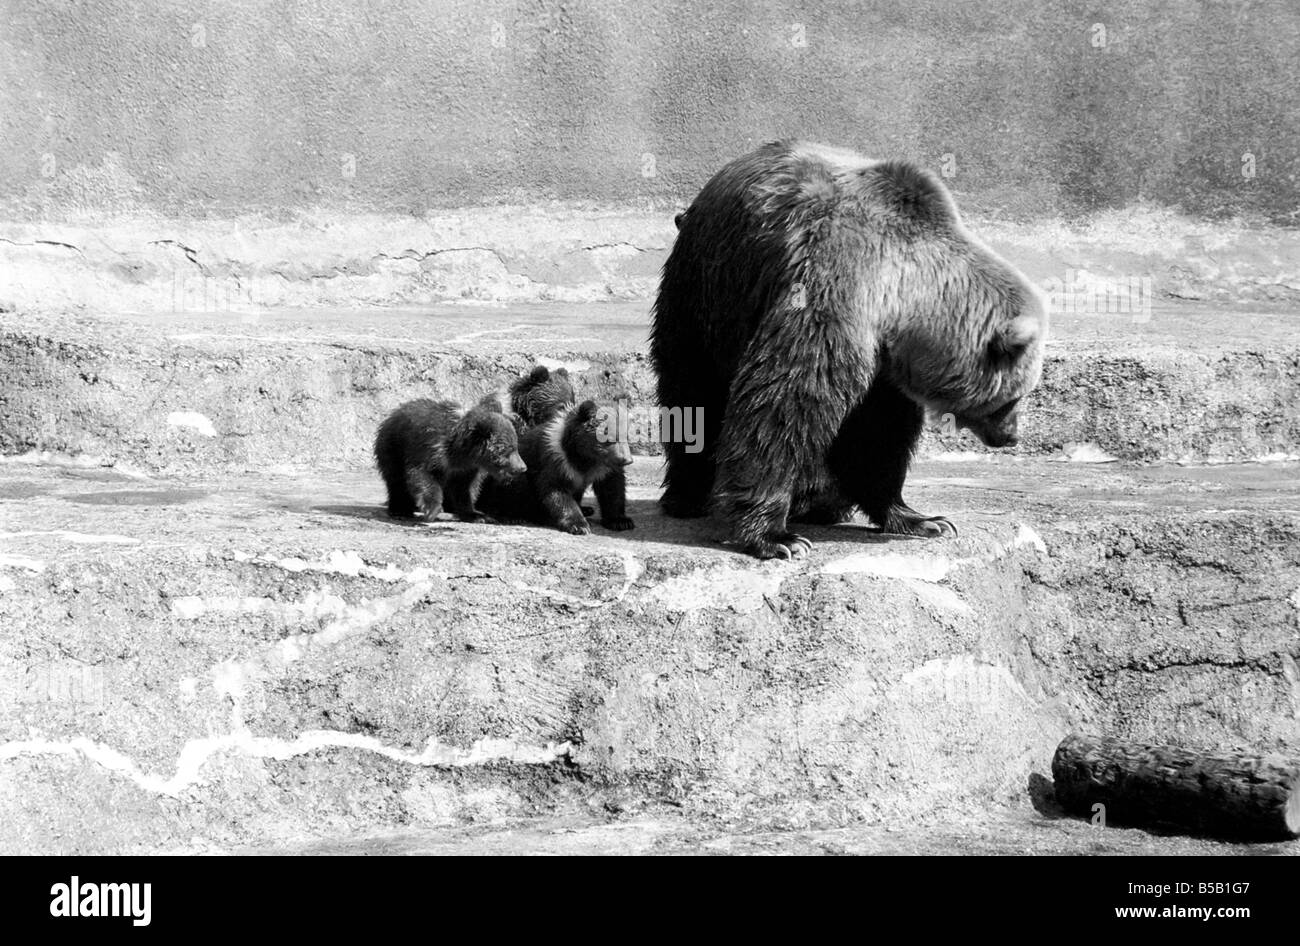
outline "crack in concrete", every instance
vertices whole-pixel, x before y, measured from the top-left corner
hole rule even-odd
[[[178,241],[170,239],[149,241],[149,245],[169,245],[174,246],[182,250],[189,262],[196,266],[203,275],[209,275],[209,269],[202,264],[198,258],[198,254],[196,250]]]
[[[85,253],[78,247],[72,244],[60,241],[39,239],[31,242],[26,242],[16,241],[11,239],[0,237],[0,243],[4,243],[16,246],[38,246],[45,245],[59,247],[69,249],[75,251],[85,259]]]
[[[615,249],[625,247],[632,249],[639,253],[647,252],[654,248],[643,247],[626,241],[619,241],[619,242],[585,245],[581,248],[585,251],[593,251],[603,249]]]
[[[326,749],[346,748],[369,752],[397,762],[424,767],[465,767],[501,762],[532,765],[547,764],[569,757],[573,749],[571,742],[526,745],[510,739],[479,739],[466,749],[445,745],[432,737],[420,753],[411,753],[386,745],[374,737],[360,734],[325,730],[307,730],[290,740],[254,735],[244,728],[227,734],[197,738],[185,743],[178,757],[176,771],[168,777],[142,770],[131,758],[116,749],[82,736],[60,741],[39,738],[20,740],[0,745],[0,762],[25,756],[54,755],[74,755],[122,775],[146,792],[174,797],[201,782],[203,766],[217,754],[234,751],[247,757],[282,761]]]

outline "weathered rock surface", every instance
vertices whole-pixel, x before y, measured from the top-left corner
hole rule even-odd
[[[6,851],[76,852],[267,849],[442,849],[449,844],[554,849],[548,825],[570,826],[595,848],[663,835],[663,848],[792,849],[1149,850],[1219,849],[1055,822],[1043,788],[1055,743],[1071,728],[1210,746],[1294,747],[1300,740],[1300,491],[1293,464],[1145,468],[1012,459],[921,464],[908,497],[917,508],[952,515],[962,537],[928,541],[879,536],[860,525],[809,530],[815,553],[799,563],[755,562],[719,543],[718,523],[663,520],[654,505],[657,460],[637,459],[631,533],[573,537],[538,528],[392,523],[381,514],[379,480],[368,471],[150,476],[70,461],[6,460],[0,467],[0,846]]]
[[[46,451],[89,455],[147,471],[207,475],[210,471],[348,469],[367,463],[375,425],[400,400],[432,394],[472,401],[541,361],[570,368],[584,397],[627,398],[630,437],[639,450],[652,449],[653,375],[645,356],[649,319],[647,302],[493,308],[441,307],[396,310],[226,311],[108,315],[69,311],[0,313],[0,454]],[[1026,403],[1018,454],[1100,459],[1226,461],[1296,456],[1300,445],[1300,335],[1293,310],[1185,307],[1158,309],[1146,323],[1121,315],[1055,315],[1043,383]],[[931,456],[982,450],[970,436],[945,432],[938,418],[922,448]]]

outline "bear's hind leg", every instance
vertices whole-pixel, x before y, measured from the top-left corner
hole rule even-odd
[[[431,522],[442,512],[443,491],[440,483],[430,472],[420,466],[413,466],[406,469],[404,491],[410,497],[411,509],[406,515],[411,516],[417,509]],[[390,499],[390,514],[392,507]]]
[[[837,436],[830,453],[830,465],[842,490],[884,533],[938,538],[946,533],[957,534],[956,527],[944,516],[926,516],[910,508],[902,499],[902,490],[914,450],[923,426],[924,411],[882,374],[877,377],[863,402],[851,412]]]

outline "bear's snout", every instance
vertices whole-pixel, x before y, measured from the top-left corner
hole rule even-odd
[[[970,429],[986,446],[999,448],[1015,446],[1018,442],[1018,398],[1006,404],[986,417],[968,420],[963,425]]]
[[[518,453],[514,453],[508,458],[506,466],[509,472],[516,473],[520,473],[525,472],[527,468],[526,464],[522,458]]]
[[[993,430],[981,433],[981,439],[987,446],[998,448],[1015,446],[1018,442],[1018,434],[1014,431],[1009,432],[997,430]]]

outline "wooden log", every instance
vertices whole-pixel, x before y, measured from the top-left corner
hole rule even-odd
[[[1072,733],[1059,744],[1051,767],[1058,801],[1067,812],[1089,817],[1096,815],[1093,805],[1103,804],[1105,822],[1132,826],[1174,828],[1181,832],[1237,840],[1278,840],[1300,836],[1300,761],[1282,756],[1213,751],[1201,752],[1181,747],[1151,745]]]

